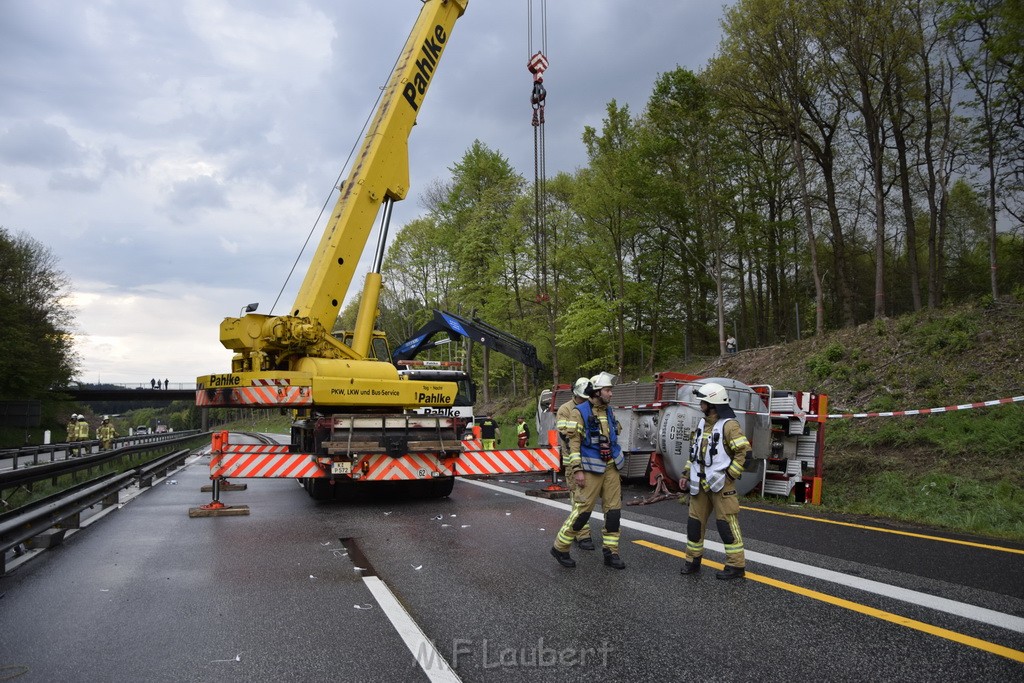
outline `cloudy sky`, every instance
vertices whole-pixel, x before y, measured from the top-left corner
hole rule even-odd
[[[156,375],[177,383],[230,369],[230,353],[219,344],[218,323],[249,302],[260,302],[259,312],[280,314],[290,308],[323,225],[319,224],[294,275],[285,281],[337,178],[419,12],[420,0],[183,0],[161,4],[147,0],[0,0],[0,227],[28,234],[51,249],[71,283],[82,381],[147,382]],[[658,74],[680,65],[697,71],[709,61],[720,35],[721,3],[711,0],[551,0],[547,9],[547,175],[584,165],[583,126],[598,126],[611,99],[640,112]],[[455,28],[410,140],[411,195],[394,209],[392,232],[424,212],[418,196],[429,183],[443,179],[476,138],[501,153],[529,180],[533,177],[527,0],[473,0]],[[534,0],[534,49],[540,49],[540,0]]]

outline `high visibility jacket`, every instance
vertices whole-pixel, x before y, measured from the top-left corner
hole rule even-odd
[[[67,439],[69,442],[78,440],[78,424],[77,420],[72,420],[67,423],[66,429],[67,431]]]
[[[111,440],[116,436],[116,432],[112,424],[108,423],[103,423],[97,429],[97,438],[103,441]]]
[[[78,440],[88,440],[89,438],[90,428],[89,423],[84,420],[79,420],[77,427],[77,436]]]
[[[575,469],[570,467],[569,459],[571,438],[577,433],[577,424],[576,420],[572,415],[574,409],[577,405],[575,399],[570,399],[559,407],[556,414],[556,428],[560,435],[562,450],[562,463],[566,468],[566,474],[571,476],[578,467],[579,462],[577,457],[577,465]]]
[[[608,462],[614,462],[616,469],[621,471],[626,463],[617,440],[617,426],[611,406],[605,406],[603,410],[595,410],[591,400],[574,407],[580,418],[577,427],[579,434],[579,452],[580,466],[585,471],[597,474],[603,474],[607,467]],[[607,456],[601,456],[602,441],[608,452]]]
[[[721,491],[726,482],[726,478],[738,479],[744,468],[746,455],[751,449],[749,441],[743,433],[738,422],[732,418],[721,420],[702,418],[693,436],[689,466],[689,486],[691,495],[697,495],[702,488],[715,492]]]

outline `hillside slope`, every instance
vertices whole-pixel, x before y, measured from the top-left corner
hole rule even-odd
[[[716,360],[699,371],[700,375],[733,377],[749,384],[770,384],[780,388],[816,390],[830,395],[830,413],[927,408],[1010,397],[1024,393],[1024,304],[1018,301],[1002,301],[989,307],[967,306],[941,311],[927,311],[892,319],[881,320],[784,345],[748,350]]]
[[[813,389],[830,395],[829,414],[932,408],[1024,396],[1024,304],[1008,300],[987,306],[966,306],[939,312],[931,311],[875,322],[790,344],[746,351],[710,363],[697,374],[733,377],[749,384],[767,384],[786,389]],[[826,424],[823,503],[833,510],[874,516],[981,535],[1024,540],[1024,469],[1020,466],[1024,428],[1024,403],[1017,403],[924,416],[871,417],[860,419],[829,419]]]

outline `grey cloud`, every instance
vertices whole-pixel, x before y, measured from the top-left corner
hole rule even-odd
[[[201,176],[178,182],[174,184],[165,204],[171,218],[177,222],[182,221],[197,210],[207,208],[222,208],[227,206],[224,186],[211,176]]]
[[[98,191],[101,187],[102,183],[99,179],[91,178],[79,173],[57,172],[52,175],[48,184],[49,189],[60,191],[69,191],[87,193],[92,193]]]
[[[62,168],[80,162],[84,155],[84,149],[76,143],[64,128],[47,123],[35,121],[14,123],[0,135],[0,160],[10,164],[46,169]]]

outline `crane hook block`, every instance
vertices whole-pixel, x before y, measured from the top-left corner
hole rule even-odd
[[[530,59],[528,63],[528,69],[534,76],[534,80],[540,80],[548,67],[548,61],[546,57],[542,52],[538,51]]]

